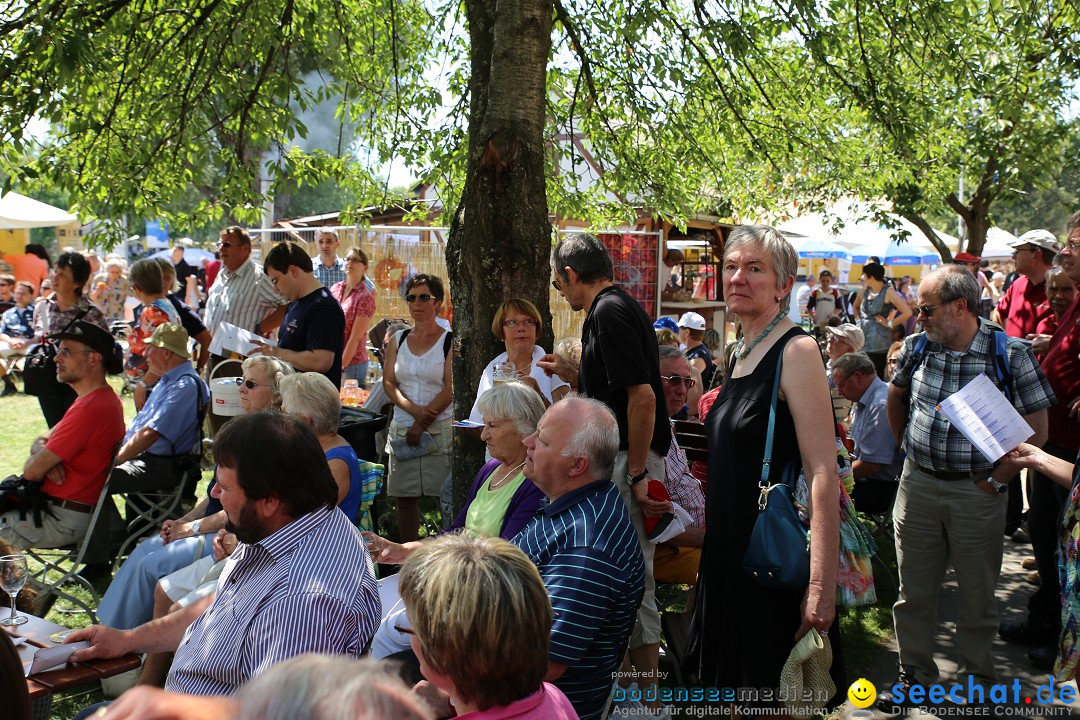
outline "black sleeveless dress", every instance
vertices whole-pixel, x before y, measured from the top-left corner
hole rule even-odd
[[[774,376],[780,354],[791,339],[807,333],[795,326],[770,348],[751,374],[726,380],[705,421],[709,452],[709,480],[706,496],[706,530],[686,669],[696,673],[704,685],[722,688],[778,688],[782,668],[795,643],[794,636],[801,623],[800,607],[803,593],[774,590],[755,583],[742,568],[742,562],[757,515],[757,502]],[[795,427],[787,403],[779,401],[774,432],[772,467],[777,475],[790,460],[799,456]],[[834,652],[833,674],[840,700],[848,685],[843,682],[837,619],[829,633]],[[770,702],[744,702],[743,705],[770,705]]]

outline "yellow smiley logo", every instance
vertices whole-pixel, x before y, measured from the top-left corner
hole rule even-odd
[[[853,706],[860,709],[864,709],[870,706],[876,700],[876,689],[874,685],[864,678],[860,678],[850,686],[848,692],[848,698]]]

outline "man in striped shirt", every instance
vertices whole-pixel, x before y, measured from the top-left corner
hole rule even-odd
[[[71,633],[67,642],[90,641],[91,647],[72,654],[72,661],[117,657],[132,652],[176,652],[165,689],[195,695],[228,695],[275,663],[306,652],[358,656],[366,649],[382,614],[372,563],[360,536],[348,518],[336,508],[337,488],[313,430],[295,418],[279,413],[261,413],[233,418],[216,436],[213,448],[218,482],[212,494],[220,500],[228,518],[227,527],[241,541],[222,571],[216,593],[177,612],[127,631],[97,625]]]
[[[524,472],[544,493],[548,501],[513,541],[538,567],[552,602],[554,617],[550,642],[547,680],[563,690],[582,720],[601,717],[615,673],[619,668],[644,588],[644,563],[636,533],[622,498],[610,479],[619,445],[618,427],[613,413],[602,402],[573,396],[552,405],[539,422],[536,432],[524,440],[528,451]]]
[[[217,333],[219,323],[226,322],[252,332],[265,333],[278,327],[284,317],[287,301],[273,287],[261,268],[251,261],[251,239],[244,227],[230,226],[221,232],[218,247],[223,267],[209,290],[205,310],[205,325],[212,335]]]

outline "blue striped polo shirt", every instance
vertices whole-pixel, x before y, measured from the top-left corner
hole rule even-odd
[[[564,676],[553,682],[569,699],[582,720],[600,717],[644,591],[644,563],[638,539],[620,494],[611,481],[605,479],[588,484],[541,506],[535,517],[512,541],[537,565],[550,597],[554,613],[548,659],[568,666]]]

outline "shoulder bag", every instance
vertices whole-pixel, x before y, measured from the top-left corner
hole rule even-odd
[[[802,592],[809,585],[810,573],[809,535],[800,518],[793,499],[793,488],[801,468],[799,458],[794,459],[783,470],[780,483],[770,484],[770,476],[776,412],[783,354],[781,350],[775,374],[761,476],[759,484],[758,514],[743,561],[743,569],[758,583],[776,589]]]
[[[43,341],[30,347],[24,361],[23,376],[24,392],[29,395],[40,397],[50,397],[60,395],[64,385],[58,381],[56,375],[57,366],[55,362],[56,346],[49,340],[47,330]],[[88,310],[83,310],[74,317],[61,332],[65,331],[71,328],[73,324],[87,314]],[[45,315],[44,327],[48,328],[48,311],[47,306],[43,311]]]

